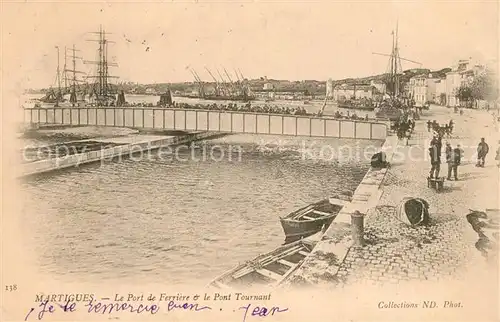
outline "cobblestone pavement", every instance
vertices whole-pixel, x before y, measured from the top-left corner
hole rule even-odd
[[[498,208],[499,170],[494,159],[498,140],[493,119],[486,111],[468,111],[461,116],[444,107],[434,107],[418,121],[413,137],[408,146],[402,144],[397,151],[402,153],[394,157],[391,168],[383,184],[384,193],[375,211],[365,219],[365,234],[366,246],[361,248],[351,248],[339,270],[339,278],[346,284],[353,284],[367,281],[371,284],[398,283],[404,280],[438,280],[446,278],[458,278],[469,266],[484,267],[489,273],[497,270],[498,257],[483,258],[475,247],[479,237],[472,229],[465,216],[473,209]],[[451,117],[455,123],[455,133],[448,140],[454,148],[459,143],[465,151],[465,160],[459,168],[459,181],[445,181],[444,191],[438,193],[427,186],[427,178],[430,168],[427,152],[431,134],[427,132],[426,121],[435,119],[441,123],[448,122]],[[396,208],[403,197],[421,197],[429,202],[431,221],[427,227],[410,228],[401,223],[395,216]],[[485,137],[491,148],[484,168],[475,167],[475,151],[480,137]],[[441,166],[440,176],[447,176],[447,166],[444,162]],[[412,155],[412,160],[408,160],[408,155]]]

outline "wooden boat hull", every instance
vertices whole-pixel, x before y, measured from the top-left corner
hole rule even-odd
[[[330,203],[330,199],[326,199],[319,202],[309,205],[291,213],[289,215],[280,218],[280,222],[283,228],[286,238],[284,243],[288,243],[298,239],[310,236],[320,231],[324,226],[328,227],[345,204]]]
[[[341,108],[350,109],[361,110],[368,111],[372,111],[376,108],[372,106],[359,106],[348,104],[342,103],[338,103],[338,107]]]
[[[337,215],[333,215],[328,218],[324,218],[308,222],[304,222],[288,220],[281,218],[280,219],[281,224],[283,228],[287,241],[288,242],[294,239],[298,239],[309,236],[321,230],[325,226],[329,226],[336,216]]]
[[[259,288],[264,286],[275,287],[279,285],[299,267],[312,250],[321,237],[320,233],[316,235],[279,247],[265,254],[258,256],[252,260],[238,266],[221,275],[210,282],[207,286],[219,289],[239,289],[259,286]]]

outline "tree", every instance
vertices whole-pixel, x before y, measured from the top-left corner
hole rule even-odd
[[[469,107],[472,106],[472,103],[474,99],[473,95],[473,91],[470,85],[471,84],[461,84],[459,88],[456,91],[455,97],[459,99],[461,104],[464,103]]]
[[[498,90],[495,77],[492,72],[486,71],[479,75],[474,78],[470,85],[472,92],[472,96],[474,100],[481,100],[494,101],[498,99]]]

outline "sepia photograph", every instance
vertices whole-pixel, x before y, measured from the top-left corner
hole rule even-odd
[[[499,20],[498,1],[233,1],[1,1],[2,144],[1,321],[32,321],[171,320],[178,321],[344,321],[499,321],[499,287],[500,177]]]

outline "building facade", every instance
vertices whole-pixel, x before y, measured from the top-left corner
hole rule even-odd
[[[428,103],[439,103],[438,87],[442,79],[437,78],[436,79],[432,73],[427,75],[418,75],[411,78],[409,82],[409,92],[411,96],[414,100],[416,106],[423,106]]]
[[[446,106],[450,107],[454,107],[459,105],[459,101],[457,97],[456,96],[457,91],[461,84],[461,77],[460,73],[456,70],[447,73],[446,76],[446,86],[445,84],[446,92]]]
[[[445,106],[447,101],[446,90],[446,79],[437,79],[435,82],[435,98],[434,103]]]
[[[409,93],[410,91],[412,97],[415,102],[415,106],[420,106],[418,107],[424,106],[427,101],[427,76],[422,75],[418,75],[411,78],[409,82]]]
[[[344,84],[333,89],[333,99],[337,101],[341,101],[351,99],[371,99],[376,100],[382,97],[383,94],[374,86],[370,85],[350,85]]]
[[[455,67],[454,67],[452,71],[446,74],[446,98],[447,100],[446,105],[450,107],[460,106],[460,100],[456,97],[459,89],[462,84],[466,84],[472,82],[476,76],[485,71],[485,66],[473,61],[471,58],[466,60],[459,60]]]

